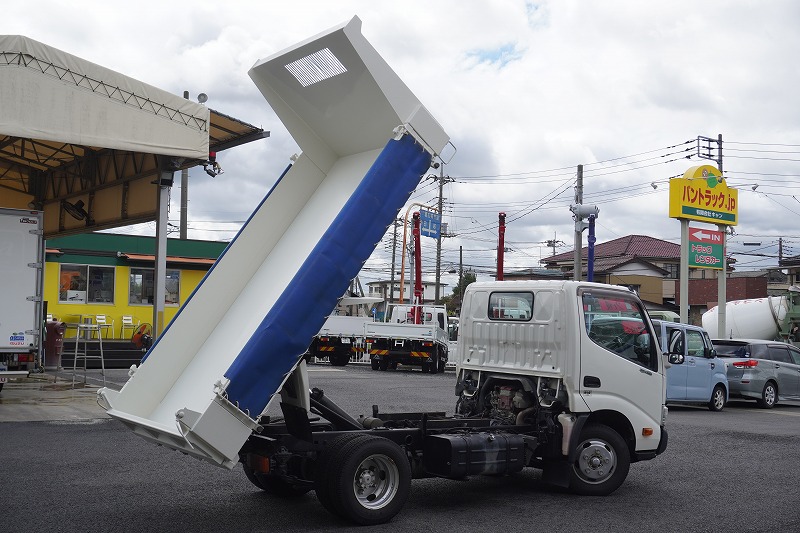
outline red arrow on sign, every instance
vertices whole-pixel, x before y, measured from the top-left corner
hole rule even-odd
[[[690,239],[699,242],[704,242],[717,243],[722,244],[723,240],[723,233],[719,231],[696,229],[698,230],[690,230]]]

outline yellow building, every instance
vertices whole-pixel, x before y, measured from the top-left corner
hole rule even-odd
[[[97,233],[89,233],[47,240],[44,285],[44,297],[47,314],[66,324],[84,322],[98,323],[98,315],[107,325],[103,338],[131,338],[132,328],[123,329],[123,317],[129,317],[134,324],[151,323],[153,314],[155,239],[151,237]],[[171,321],[180,307],[190,296],[227,245],[226,242],[167,239],[167,254],[165,321]],[[75,335],[68,330],[67,337]]]

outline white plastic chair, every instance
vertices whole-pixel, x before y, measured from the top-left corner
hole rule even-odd
[[[131,330],[131,335],[135,332],[139,325],[140,321],[132,316],[128,315],[122,315],[121,321],[120,338],[124,339],[126,338],[125,331],[129,329]]]
[[[103,314],[99,315],[95,315],[95,325],[98,325],[97,331],[99,335],[102,335],[104,330],[106,333],[105,337],[108,338],[108,331],[110,331],[113,339],[114,329],[114,320],[112,319],[110,323],[109,323],[106,315]]]

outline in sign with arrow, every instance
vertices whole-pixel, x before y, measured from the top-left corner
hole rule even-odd
[[[722,269],[724,249],[724,235],[722,231],[707,230],[689,227],[689,267],[701,268]]]

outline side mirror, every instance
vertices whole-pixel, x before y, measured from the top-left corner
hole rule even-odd
[[[705,357],[708,358],[716,358],[717,356],[716,350],[713,348],[705,348]]]
[[[668,356],[668,360],[670,364],[683,364],[684,362],[684,355],[680,353],[669,353]]]

